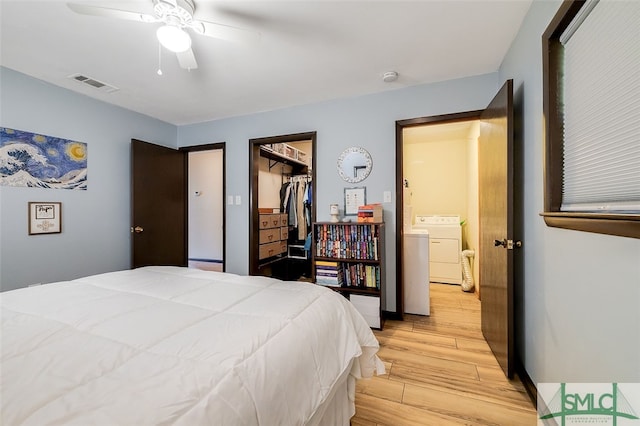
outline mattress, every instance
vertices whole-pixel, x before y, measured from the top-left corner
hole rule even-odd
[[[145,267],[1,293],[2,334],[0,382],[1,388],[1,421],[3,425],[87,424],[104,425],[178,424],[183,425],[295,425],[322,423],[322,410],[336,402],[330,400],[339,394],[353,416],[354,379],[385,373],[384,367],[376,355],[378,343],[366,322],[346,299],[329,289],[312,284],[175,267]]]

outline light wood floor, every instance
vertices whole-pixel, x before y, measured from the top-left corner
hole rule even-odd
[[[535,425],[537,421],[536,411],[519,379],[507,380],[482,335],[480,325],[480,303],[475,294],[462,292],[459,286],[431,283],[431,317],[405,315],[405,321],[386,321],[383,331],[374,331],[380,344],[379,356],[385,364],[387,374],[358,382],[356,397],[356,415],[351,421],[352,426],[454,425]]]
[[[222,263],[197,261],[189,260],[187,265],[191,268],[195,268],[203,270],[222,272],[223,266],[222,268]]]

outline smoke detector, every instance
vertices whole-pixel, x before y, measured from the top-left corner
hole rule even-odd
[[[382,77],[383,81],[387,83],[393,82],[397,80],[398,78],[398,73],[394,71],[388,71],[390,72],[385,72]]]

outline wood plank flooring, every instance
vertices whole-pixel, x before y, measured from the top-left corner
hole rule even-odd
[[[475,294],[462,292],[460,286],[431,283],[431,316],[405,315],[405,321],[386,321],[382,331],[374,331],[380,344],[379,356],[385,364],[387,374],[358,382],[356,390],[356,414],[352,420],[352,426],[468,425],[489,425],[522,426],[537,425],[537,414],[519,378],[507,380],[482,335],[480,325],[480,303]]]
[[[197,261],[193,260],[188,260],[188,267],[193,268],[204,270],[212,271],[221,272],[223,268],[222,263],[214,262]]]

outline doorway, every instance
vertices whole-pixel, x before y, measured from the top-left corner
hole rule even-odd
[[[397,315],[401,318],[404,312],[404,296],[403,283],[405,279],[402,265],[404,233],[414,224],[416,215],[458,215],[466,221],[461,230],[462,238],[461,247],[475,247],[477,239],[479,212],[477,206],[477,129],[481,111],[467,112],[397,121],[396,129],[396,217],[400,218],[396,226],[398,262],[396,268],[397,291],[396,304]],[[458,168],[464,173],[454,173]],[[472,274],[477,278],[477,271]],[[466,222],[467,217],[472,219]]]
[[[131,143],[132,169],[131,190],[132,205],[131,212],[131,268],[155,265],[165,265],[188,266],[188,232],[189,228],[188,211],[188,153],[197,151],[222,150],[222,181],[221,192],[213,195],[223,201],[225,197],[226,187],[225,174],[225,143],[220,143],[176,149],[133,139]],[[222,209],[222,270],[224,270],[226,209]]]
[[[514,127],[513,80],[507,80],[484,110],[398,121],[396,123],[396,217],[402,219],[405,205],[404,176],[404,129],[421,125],[450,123],[480,119],[480,130],[477,144],[478,184],[478,208],[479,228],[478,251],[482,258],[479,267],[478,281],[482,289],[481,320],[482,333],[507,377],[512,377],[515,366],[514,333],[514,250],[522,246],[516,235],[514,208],[516,204],[514,185],[516,181]],[[396,313],[402,320],[404,310],[403,243],[404,232],[402,220],[396,220]]]
[[[478,170],[478,143],[480,123],[478,119],[451,120],[407,127],[403,128],[403,190],[402,217],[404,230],[414,230],[419,227],[429,228],[429,263],[423,269],[429,272],[430,282],[462,286],[465,291],[475,291],[479,297],[478,265],[480,260],[479,245]],[[416,218],[425,219],[437,217],[432,225],[416,224]],[[437,223],[447,220],[446,226]]]
[[[223,164],[224,152],[223,148],[189,151],[187,155],[188,167],[187,199],[188,207],[188,265],[195,268],[220,272],[224,272],[224,169]]]
[[[253,139],[249,141],[250,198],[249,249],[249,275],[269,276],[285,280],[312,281],[312,265],[310,241],[311,225],[315,220],[316,214],[315,160],[316,140],[316,132],[302,133]]]

